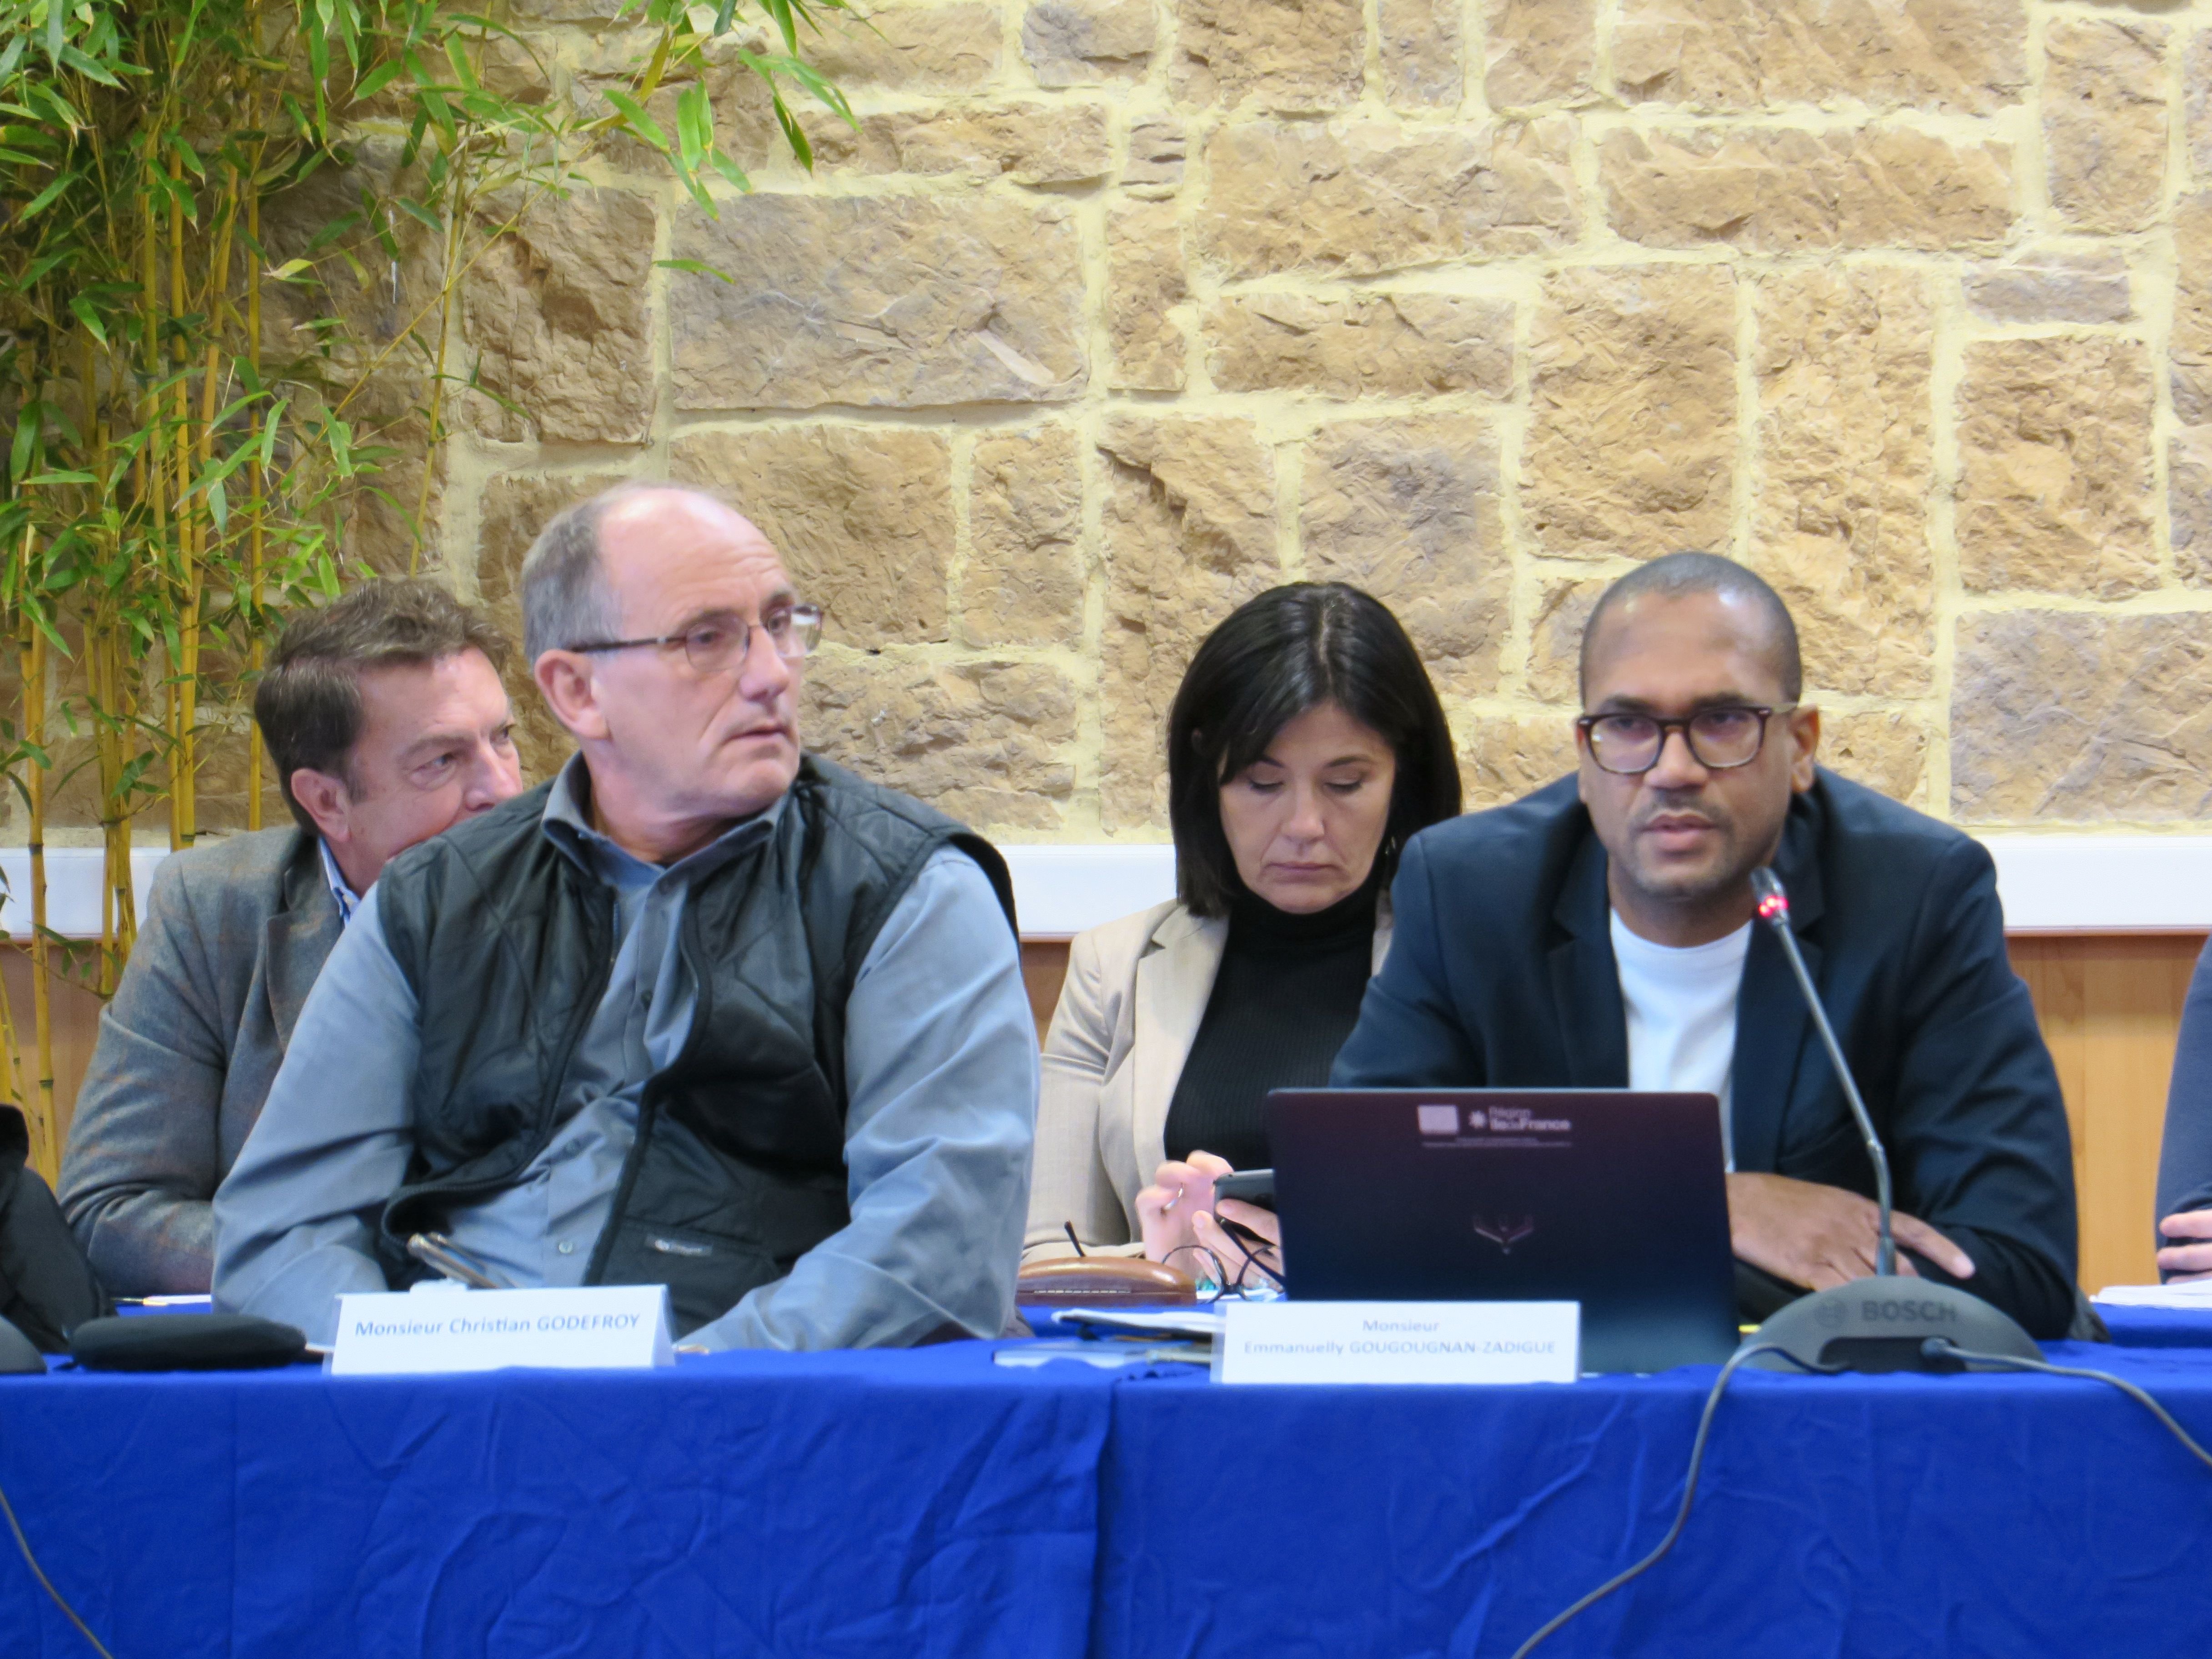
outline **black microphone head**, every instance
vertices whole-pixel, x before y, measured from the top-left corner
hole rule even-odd
[[[1770,866],[1760,866],[1753,872],[1750,878],[1759,917],[1778,928],[1786,927],[1789,921],[1789,900],[1784,888]]]

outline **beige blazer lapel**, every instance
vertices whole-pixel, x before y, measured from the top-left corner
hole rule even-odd
[[[1132,1129],[1134,1157],[1141,1182],[1148,1182],[1164,1157],[1164,1126],[1176,1085],[1200,1026],[1224,948],[1227,927],[1225,919],[1200,919],[1178,906],[1162,923],[1137,965],[1133,1002]]]

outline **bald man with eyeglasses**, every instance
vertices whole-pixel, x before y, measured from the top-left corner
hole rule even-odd
[[[408,1247],[469,1281],[516,1286],[665,1284],[679,1338],[697,1347],[901,1346],[947,1335],[994,1336],[1009,1323],[1026,1201],[1038,1065],[1003,860],[963,825],[803,751],[796,692],[823,624],[757,527],[711,496],[666,486],[628,486],[568,509],[540,533],[521,574],[526,642],[538,689],[579,750],[552,781],[386,868],[309,997],[264,1111],[216,1199],[217,1303],[330,1337],[340,1294],[397,1288],[426,1273]]]
[[[1408,844],[1393,888],[1395,945],[1334,1068],[1334,1086],[1586,1087],[1715,1093],[1721,1101],[1731,1228],[1746,1316],[1759,1318],[1796,1294],[1872,1274],[1876,1254],[1873,1176],[1847,1104],[1772,933],[1755,927],[1751,872],[1771,864],[1787,888],[1803,951],[1893,1162],[1899,1270],[1965,1285],[2045,1339],[2064,1335],[2075,1317],[2076,1224],[2068,1120],[2026,988],[2008,966],[1991,859],[1972,838],[1818,767],[1820,716],[1802,697],[1798,638],[1786,605],[1756,574],[1717,556],[1686,552],[1654,561],[1616,581],[1594,609],[1583,640],[1575,773],[1513,805],[1431,828]]]

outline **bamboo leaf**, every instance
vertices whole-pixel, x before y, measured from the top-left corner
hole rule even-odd
[[[464,90],[472,92],[479,89],[479,84],[472,66],[468,59],[465,46],[458,33],[447,35],[445,44],[447,56],[454,71],[457,82]]]
[[[313,262],[304,258],[293,258],[267,270],[265,274],[270,281],[287,282],[313,269]]]
[[[78,320],[104,349],[109,347],[108,337],[90,296],[81,294],[71,297],[70,309]]]
[[[750,193],[751,187],[749,178],[727,155],[718,150],[710,159],[712,164],[720,175],[738,191]]]
[[[795,54],[798,50],[797,38],[790,0],[759,0],[763,9],[776,23],[784,41],[787,52]]]
[[[712,113],[704,82],[698,82],[687,88],[678,97],[677,107],[678,126],[682,159],[686,169],[696,173],[714,145]]]
[[[17,218],[25,220],[33,217],[61,196],[65,190],[76,179],[77,174],[72,172],[58,177],[22,209]]]
[[[123,90],[123,82],[102,66],[81,51],[72,46],[64,46],[60,55],[62,64],[90,79],[118,90]]]
[[[690,258],[670,258],[653,260],[654,266],[713,278],[726,284],[735,285],[735,279],[722,270],[707,263]]]
[[[353,97],[356,103],[367,102],[383,91],[406,68],[404,58],[395,57],[387,59],[373,69],[355,88]]]
[[[773,112],[795,157],[806,170],[812,171],[813,156],[810,142],[786,102],[780,94],[772,100]]]
[[[619,89],[611,88],[605,93],[607,101],[615,107],[634,134],[665,153],[670,152],[671,146],[665,135],[657,123],[631,95]]]

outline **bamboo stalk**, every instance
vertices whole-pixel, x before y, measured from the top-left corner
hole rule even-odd
[[[191,482],[191,452],[189,391],[185,374],[188,356],[181,323],[187,305],[181,165],[173,149],[167,165],[171,188],[168,197],[170,276],[168,298],[175,369],[172,443],[175,471],[175,567],[181,590],[190,590],[195,562],[195,534],[204,504],[188,505]],[[189,818],[191,787],[189,737],[182,724],[185,712],[174,662],[164,693],[163,726],[168,735],[171,793],[168,839],[173,852],[190,844],[179,818]],[[124,872],[107,871],[110,884],[128,885],[127,865]]]
[[[212,507],[203,495],[191,517],[194,533],[180,546],[184,601],[178,622],[179,654],[170,694],[177,730],[171,770],[171,830],[173,843],[180,848],[193,846],[197,833],[198,697],[208,538],[213,527]],[[210,337],[205,348],[199,416],[192,453],[203,472],[211,463],[220,378],[220,335]],[[211,323],[219,317],[235,223],[236,185],[234,179],[222,215],[206,285],[206,307]]]
[[[59,1146],[55,1116],[50,948],[47,925],[47,881],[45,854],[47,768],[33,763],[29,776],[29,836],[33,921],[31,944],[37,1085],[29,1115],[33,1161],[50,1182],[58,1182]],[[23,673],[27,741],[42,751],[45,746],[47,649],[46,634],[32,621],[27,626],[27,665]],[[29,568],[29,541],[27,535],[23,563]]]
[[[257,685],[265,663],[261,615],[266,478],[258,459],[251,464],[252,483],[249,515],[246,606],[250,682]],[[261,302],[261,246],[258,217],[260,149],[256,147],[253,177],[246,196],[248,237],[246,348],[257,388],[260,385]],[[249,832],[262,830],[263,749],[258,732],[249,721],[247,735],[246,825]],[[265,419],[264,405],[257,403],[250,426],[249,442],[258,448]]]

